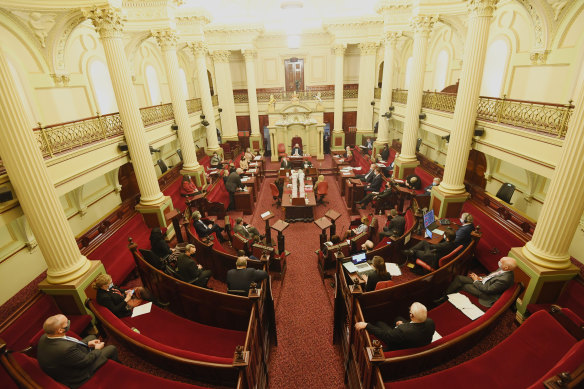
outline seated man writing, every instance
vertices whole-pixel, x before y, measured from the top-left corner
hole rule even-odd
[[[491,307],[504,291],[514,284],[514,270],[517,266],[515,259],[510,257],[503,257],[499,262],[499,268],[485,277],[481,277],[472,272],[467,276],[457,275],[447,289],[442,297],[434,301],[437,305],[448,300],[448,294],[456,293],[461,290],[465,291],[478,298],[480,304],[486,307]]]
[[[193,257],[196,251],[195,245],[187,244],[185,249],[185,253],[179,256],[177,262],[177,272],[182,280],[187,282],[191,282],[191,284],[202,287],[207,288],[208,279],[212,276],[212,270],[203,270],[203,267],[195,261]]]
[[[42,326],[45,334],[41,336],[38,344],[37,357],[38,362],[43,371],[57,381],[71,388],[78,388],[91,378],[96,371],[110,359],[118,362],[118,352],[116,347],[112,345],[107,346],[93,335],[89,336],[81,340],[66,335],[70,326],[70,322],[65,315],[59,314],[47,318]]]
[[[432,189],[434,186],[438,186],[440,183],[440,178],[436,177],[433,180],[432,184],[429,185],[425,188],[423,189],[425,190],[424,195],[430,196],[432,191]]]
[[[374,324],[363,322],[359,322],[355,324],[355,329],[360,330],[365,329],[384,343],[384,351],[397,350],[425,346],[431,342],[435,330],[435,326],[433,320],[427,317],[427,310],[425,306],[418,302],[414,302],[410,307],[410,321],[408,322],[404,319],[400,317],[397,318],[393,327],[381,321]]]
[[[436,269],[439,263],[439,259],[449,254],[457,247],[454,242],[456,235],[455,231],[451,228],[447,228],[444,234],[445,239],[437,244],[431,244],[424,240],[420,241],[409,250],[403,250],[403,253],[409,258],[413,257],[418,258],[433,268]]]

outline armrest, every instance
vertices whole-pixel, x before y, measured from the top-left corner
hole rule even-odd
[[[432,272],[436,269],[434,269],[425,262],[420,259],[416,259],[416,261],[415,263],[425,269],[430,272]]]

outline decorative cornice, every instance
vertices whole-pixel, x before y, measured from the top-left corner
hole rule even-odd
[[[393,11],[397,9],[411,7],[411,0],[379,0],[375,6],[375,12],[382,15],[386,11]]]
[[[389,44],[395,48],[399,39],[404,36],[402,31],[386,31],[384,34],[384,38],[385,44]]]
[[[176,50],[177,46],[178,38],[176,31],[169,29],[162,30],[152,31],[152,35],[156,40],[159,45],[163,51],[172,50]]]
[[[378,42],[362,42],[364,43],[359,43],[359,47],[361,55],[372,55],[376,54],[378,46]]]
[[[263,25],[257,24],[234,24],[230,25],[210,25],[205,28],[205,32],[214,33],[244,33],[248,32],[259,33],[263,33],[264,29]]]
[[[467,5],[469,12],[469,17],[492,17],[494,12],[496,9],[497,4],[499,0],[468,0]]]
[[[337,56],[344,56],[347,46],[346,44],[335,44],[337,45],[333,45],[332,48],[333,53]]]
[[[246,62],[249,61],[253,61],[255,58],[257,54],[257,51],[252,49],[243,49],[241,52]]]
[[[228,50],[215,50],[212,55],[215,62],[224,63],[229,63],[230,51]]]
[[[551,50],[534,50],[530,52],[530,59],[532,63],[532,64],[537,65],[545,64],[547,60],[547,57],[550,51]]]
[[[195,24],[199,24],[201,23],[205,25],[209,24],[211,22],[211,18],[210,13],[209,15],[207,11],[203,11],[194,15],[185,15],[177,16],[176,19],[177,23],[183,24],[184,25]]]
[[[415,35],[417,34],[424,35],[428,36],[432,29],[438,18],[437,16],[421,15],[415,15],[410,20],[410,25]]]
[[[122,38],[123,24],[126,20],[120,9],[109,7],[96,8],[82,10],[83,14],[86,18],[91,20],[101,38],[105,39],[114,38]]]
[[[188,42],[187,45],[192,51],[195,56],[195,57],[200,56],[204,56],[206,55],[208,50],[206,42],[200,40],[198,41]]]

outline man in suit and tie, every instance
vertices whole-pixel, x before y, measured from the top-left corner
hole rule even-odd
[[[290,161],[285,157],[283,157],[281,163],[280,167],[283,169],[291,169],[292,167],[292,165]]]
[[[396,209],[390,209],[390,216],[386,224],[381,232],[379,232],[380,240],[387,236],[391,237],[392,236],[398,236],[398,237],[403,235],[405,231],[406,220],[405,220],[404,216],[399,215]]]
[[[177,272],[181,279],[186,282],[189,282],[194,285],[207,288],[208,281],[212,274],[212,270],[203,270],[202,265],[196,263],[193,257],[196,251],[195,245],[190,244],[185,245],[185,253],[180,255],[177,260]]]
[[[375,175],[375,167],[378,165],[374,164],[372,164],[371,163],[369,172],[365,174],[359,174],[354,177],[360,180],[364,183],[370,183]]]
[[[442,297],[433,302],[440,304],[448,299],[448,295],[462,290],[466,291],[474,296],[478,297],[480,304],[486,307],[491,307],[504,291],[514,284],[514,270],[517,266],[515,259],[510,257],[503,257],[499,262],[499,268],[495,271],[484,277],[478,277],[475,273],[471,273],[467,276],[457,275],[447,289]]]
[[[230,203],[227,210],[231,210],[235,209],[235,192],[238,190],[243,190],[244,186],[241,180],[241,176],[243,173],[243,169],[239,168],[229,174],[225,183],[225,187],[229,195],[230,199]]]
[[[357,201],[356,204],[362,205],[361,209],[365,209],[374,196],[379,193],[383,181],[380,169],[377,165],[374,169],[374,175],[370,182],[364,189],[364,191],[366,194],[361,201]]]
[[[469,245],[472,239],[471,233],[474,231],[475,227],[473,223],[474,220],[471,214],[466,212],[461,215],[460,220],[462,225],[456,232],[456,236],[455,243],[458,245],[463,245],[465,248]]]
[[[37,355],[38,362],[43,371],[57,381],[72,388],[79,387],[89,380],[96,371],[109,359],[118,361],[116,347],[112,345],[105,346],[105,344],[92,335],[80,340],[66,335],[71,323],[65,315],[59,314],[50,317],[44,322],[43,327],[45,334],[41,336],[38,344]]]
[[[434,321],[427,317],[427,310],[425,306],[418,302],[414,302],[410,307],[410,321],[408,322],[404,319],[400,317],[396,318],[395,325],[391,326],[381,321],[374,324],[363,322],[358,322],[354,325],[357,330],[365,329],[379,339],[384,343],[384,351],[398,350],[423,346],[429,344],[432,340],[435,329]]]
[[[218,225],[214,223],[206,224],[201,218],[201,214],[199,211],[195,211],[192,216],[193,218],[193,224],[195,229],[200,239],[208,236],[215,232],[217,237],[221,243],[225,242],[226,240],[221,233],[224,229]]]
[[[432,189],[434,186],[438,186],[440,183],[440,178],[436,177],[433,180],[432,184],[428,185],[425,189],[424,187],[424,194],[422,195],[430,196],[432,191]]]
[[[296,143],[292,149],[291,155],[294,156],[302,156],[303,154],[302,148],[300,147],[298,143],[297,144]]]
[[[249,224],[244,225],[242,217],[238,217],[235,222],[235,224],[233,228],[233,233],[238,233],[244,237],[244,238],[249,239],[255,236],[260,236],[260,234],[256,227],[253,226]]]

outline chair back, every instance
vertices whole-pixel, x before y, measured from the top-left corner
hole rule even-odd
[[[278,154],[281,155],[285,155],[286,153],[286,148],[284,144],[283,143],[279,143],[278,146]]]
[[[271,191],[273,197],[277,197],[279,196],[279,192],[278,188],[274,183],[270,183],[270,187]]]
[[[162,174],[164,174],[168,169],[167,165],[165,163],[162,159],[157,160],[157,162]]]
[[[376,285],[375,290],[376,290],[384,289],[392,286],[395,284],[394,281],[390,280],[386,280],[388,281],[379,281]]]
[[[245,297],[248,297],[249,291],[241,290],[229,290],[228,288],[227,293],[230,294],[237,295]]]
[[[326,181],[322,181],[324,182],[320,182],[317,187],[317,194],[320,195],[326,195],[328,192],[328,182]]]
[[[445,256],[441,258],[440,258],[438,266],[441,267],[445,265],[449,262],[455,257],[457,256],[460,251],[462,251],[463,247],[463,245],[460,245],[457,247],[451,252]]]
[[[244,250],[246,254],[249,254],[250,240],[244,237],[238,233],[234,233],[236,234],[233,234],[232,247],[236,250]]]
[[[303,148],[302,138],[298,136],[294,137],[293,136],[291,143],[291,147],[294,147],[297,143],[301,149],[302,148]]]
[[[498,191],[496,195],[496,197],[500,199],[509,204],[512,204],[511,199],[514,193],[515,189],[516,189],[514,185],[509,183],[504,183]]]

